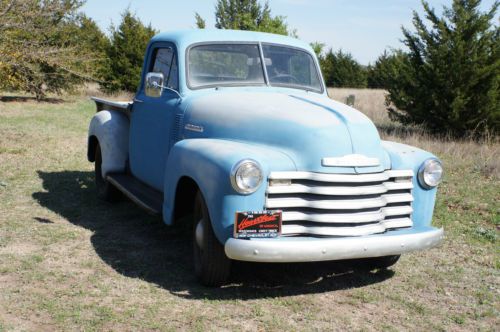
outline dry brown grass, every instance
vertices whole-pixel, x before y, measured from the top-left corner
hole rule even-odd
[[[382,139],[387,140],[396,141],[424,149],[448,160],[458,161],[469,166],[485,175],[497,180],[500,179],[500,146],[498,137],[487,137],[480,141],[475,141],[467,138],[459,140],[448,137],[437,138],[427,133],[422,128],[408,127],[390,121],[384,101],[385,101],[386,90],[368,89],[330,88],[328,91],[331,98],[344,103],[349,95],[355,95],[355,101],[354,107],[362,112],[366,115],[376,124],[379,129]]]
[[[500,288],[497,226],[500,196],[500,184],[486,173],[469,167],[469,161],[482,154],[484,160],[492,158],[499,147],[495,144],[482,147],[470,142],[435,142],[429,137],[398,134],[391,138],[430,149],[445,160],[447,176],[439,191],[434,224],[446,229],[447,239],[442,247],[403,256],[392,270],[373,273],[359,273],[340,263],[291,265],[236,264],[232,282],[221,289],[205,289],[196,282],[192,271],[190,235],[181,229],[168,228],[127,201],[111,205],[96,199],[92,165],[86,161],[86,138],[88,123],[94,112],[94,105],[86,99],[76,98],[60,104],[38,103],[0,103],[0,331],[57,331],[78,330],[101,331],[150,331],[157,330],[214,331],[235,330],[250,331],[355,330],[462,331],[499,329]]]
[[[429,151],[450,161],[460,161],[460,164],[464,164],[479,172],[495,181],[500,180],[500,145],[498,141],[493,139],[489,140],[484,140],[479,142],[472,140],[455,140],[447,138],[437,139],[427,134],[418,133],[402,134],[395,133],[389,134],[381,132],[382,139],[397,141]]]
[[[97,83],[86,83],[74,93],[75,95],[81,97],[97,97],[104,98],[117,101],[128,101],[133,99],[134,95],[133,93],[123,91],[112,94],[108,94],[102,91]]]
[[[345,103],[348,96],[353,95],[355,96],[354,108],[358,109],[379,125],[388,124],[391,122],[385,110],[385,99],[386,91],[378,89],[364,89],[342,88],[329,88],[328,93],[331,98],[340,102]]]

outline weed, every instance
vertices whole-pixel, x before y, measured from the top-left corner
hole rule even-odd
[[[483,227],[479,227],[475,229],[474,234],[478,237],[484,239],[493,243],[496,241],[497,237],[497,230],[489,229],[487,229]]]
[[[456,324],[463,325],[465,323],[465,319],[464,315],[455,315],[451,317],[452,321],[456,323]]]

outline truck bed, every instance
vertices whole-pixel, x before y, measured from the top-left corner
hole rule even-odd
[[[111,110],[123,112],[127,114],[128,115],[129,114],[133,104],[133,101],[113,101],[100,98],[96,97],[91,97],[91,98],[96,104],[97,112],[104,110]]]

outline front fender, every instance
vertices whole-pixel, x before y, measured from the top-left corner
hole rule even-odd
[[[102,157],[102,175],[104,179],[108,173],[115,172],[124,172],[126,167],[128,156],[129,126],[129,119],[122,112],[105,110],[99,112],[94,115],[90,123],[89,130],[89,142],[88,151],[92,151],[96,138],[100,146]],[[89,152],[89,160],[92,161],[90,154]]]
[[[438,158],[429,152],[407,145],[399,143],[386,141],[382,141],[382,145],[389,155],[391,160],[391,169],[412,169],[414,173],[413,182],[414,187],[413,192],[414,201],[412,205],[414,211],[412,217],[413,223],[415,227],[426,227],[431,225],[437,190],[436,188],[429,190],[422,188],[419,183],[417,175],[420,167],[424,161],[430,158]]]
[[[256,211],[264,209],[267,177],[271,170],[276,169],[293,171],[297,170],[294,163],[286,154],[275,149],[260,145],[251,145],[246,143],[216,139],[186,139],[175,144],[172,148],[168,157],[165,178],[164,193],[163,216],[165,223],[172,224],[177,185],[182,177],[189,177],[194,180],[205,198],[216,236],[222,244],[232,235],[235,211]],[[231,167],[241,160],[250,158],[260,163],[263,169],[264,180],[262,185],[255,193],[248,195],[241,195],[232,188],[230,180]]]

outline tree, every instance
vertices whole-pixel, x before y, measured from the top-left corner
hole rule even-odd
[[[215,17],[216,21],[215,26],[218,29],[248,30],[295,36],[297,32],[289,29],[284,16],[272,16],[268,1],[262,6],[258,0],[218,0],[215,9]],[[205,28],[205,22],[198,13],[195,13],[196,24],[200,28]]]
[[[346,53],[341,50],[335,52],[331,49],[324,56],[320,57],[320,63],[326,85],[330,87],[342,87],[361,88],[366,87],[366,69],[355,60],[350,53]]]
[[[318,42],[313,42],[310,45],[316,54],[327,86],[332,87],[349,87],[362,88],[366,87],[367,73],[367,68],[361,65],[354,59],[350,53],[346,53],[341,50],[334,52],[331,48],[325,55],[323,51],[326,44]]]
[[[112,33],[110,46],[106,49],[107,61],[104,72],[102,76],[105,81],[102,85],[104,89],[109,92],[114,92],[122,90],[131,92],[135,92],[139,84],[145,51],[150,39],[157,33],[150,25],[146,26],[133,14],[127,9],[122,15],[122,20],[118,28],[111,27]]]
[[[110,41],[103,32],[102,32],[94,20],[84,15],[81,15],[79,21],[73,34],[78,40],[79,44],[83,47],[88,49],[92,49],[104,58],[104,54],[110,45]]]
[[[47,92],[59,93],[69,89],[83,80],[92,78],[95,58],[95,54],[90,50],[79,47],[77,40],[68,37],[67,32],[80,23],[81,18],[77,13],[83,2],[78,0],[0,0],[0,88],[5,89],[26,91],[34,94],[39,99],[43,98]]]
[[[385,89],[398,82],[394,80],[401,74],[399,74],[408,58],[407,54],[400,50],[388,52],[386,51],[378,58],[373,66],[369,66],[367,70],[367,84],[369,88],[380,89]]]
[[[76,45],[80,48],[81,52],[91,54],[94,56],[94,62],[92,63],[93,69],[93,76],[96,81],[102,81],[98,74],[102,74],[106,61],[107,56],[106,51],[110,46],[110,41],[97,25],[95,21],[83,14],[79,14],[78,20],[74,24],[68,25],[68,27],[62,31],[62,36],[60,37],[73,45]]]
[[[453,0],[451,8],[445,8],[440,18],[427,2],[423,2],[427,24],[414,12],[413,22],[415,29],[415,34],[403,27],[404,43],[409,49],[409,56],[396,80],[388,87],[389,95],[387,101],[391,118],[406,124],[422,124],[435,133],[449,133],[458,136],[473,132],[477,133],[489,129],[498,134],[500,127],[500,102],[499,98],[500,80],[500,28],[491,23],[495,16],[499,4],[497,0],[490,11],[484,12],[479,11],[480,0]]]
[[[322,55],[325,44],[320,42],[313,42],[311,43],[310,44],[311,48],[313,49],[315,53],[318,58],[318,59],[322,59]]]
[[[206,22],[196,11],[195,16],[196,24],[197,28],[201,29],[205,29],[206,27]]]

